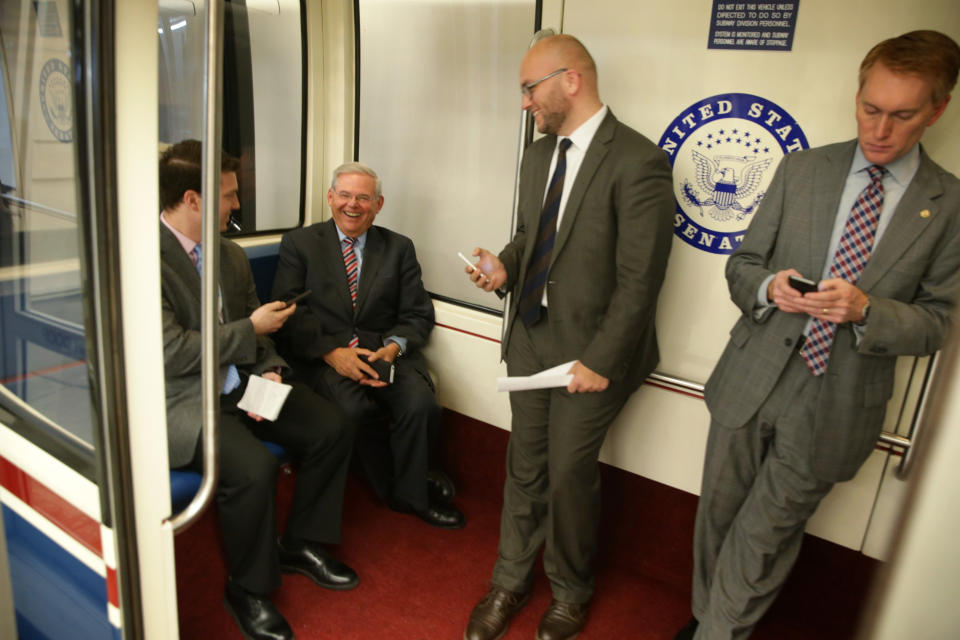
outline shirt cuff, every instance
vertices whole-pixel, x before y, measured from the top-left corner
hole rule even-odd
[[[769,287],[770,282],[774,279],[776,274],[771,274],[762,281],[757,293],[757,305],[763,307],[772,306],[767,296],[767,292]]]
[[[402,356],[406,352],[407,344],[407,339],[399,336],[391,336],[383,340],[385,347],[390,342],[395,342],[400,349],[398,356]]]

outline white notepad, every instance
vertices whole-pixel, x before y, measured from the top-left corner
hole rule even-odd
[[[237,404],[238,408],[262,417],[270,421],[275,421],[287,397],[292,389],[291,385],[280,383],[255,375],[251,375],[242,398]]]

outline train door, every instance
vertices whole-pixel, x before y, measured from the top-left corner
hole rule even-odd
[[[0,566],[0,636],[8,638],[69,638],[142,637],[177,637],[172,534],[166,519],[170,508],[164,418],[159,297],[159,256],[156,217],[156,41],[149,37],[156,30],[156,2],[81,0],[4,0],[0,17],[0,183],[0,464],[2,519]]]

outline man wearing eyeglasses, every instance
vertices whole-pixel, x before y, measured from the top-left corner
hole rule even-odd
[[[511,376],[524,376],[571,361],[572,380],[565,388],[511,392],[512,419],[499,547],[490,590],[473,609],[464,640],[493,640],[504,635],[510,620],[529,600],[534,567],[540,547],[554,599],[539,623],[537,639],[560,640],[576,637],[583,628],[593,590],[592,561],[597,549],[600,488],[598,457],[607,429],[633,391],[655,367],[659,357],[654,324],[656,305],[671,244],[673,201],[671,171],[666,155],[648,139],[618,121],[599,98],[594,60],[579,41],[567,34],[540,39],[527,53],[520,69],[522,107],[532,115],[543,137],[526,149],[521,167],[517,229],[514,238],[498,255],[476,248],[477,269],[466,268],[475,285],[487,291],[513,292],[502,353]]]
[[[279,346],[301,380],[340,405],[360,428],[355,446],[374,489],[395,510],[412,513],[434,526],[452,529],[464,526],[464,515],[451,503],[453,488],[443,473],[431,467],[430,454],[439,432],[440,411],[424,357],[420,351],[434,325],[433,305],[422,283],[421,271],[411,239],[373,224],[384,203],[380,179],[372,169],[360,163],[348,163],[336,168],[327,197],[333,219],[286,233],[281,243],[273,293],[275,299],[284,300],[309,291],[278,335]],[[386,415],[392,418],[388,428],[383,424]]]

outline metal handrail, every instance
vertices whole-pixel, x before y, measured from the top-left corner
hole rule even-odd
[[[936,375],[940,361],[940,352],[938,351],[932,357],[927,370],[918,406],[911,424],[909,443],[904,449],[904,454],[895,476],[902,480],[906,479],[913,465],[916,448],[913,444],[918,442],[921,431],[925,428],[930,388],[930,382]]]
[[[220,117],[222,97],[223,0],[208,0],[205,7],[204,99],[203,148],[202,156],[203,190],[202,244],[204,265],[201,277],[201,334],[202,342],[201,385],[203,401],[202,441],[203,455],[203,476],[199,490],[187,507],[169,520],[175,533],[183,531],[198,519],[213,498],[219,472],[218,448],[219,414],[218,374],[219,370],[219,322],[217,301],[219,265],[219,221],[221,145]]]
[[[923,425],[928,396],[928,385],[926,381],[920,397],[920,402],[912,420],[909,437],[885,431],[881,432],[877,441],[888,446],[903,450],[904,454],[896,471],[896,477],[904,480],[909,473],[914,458],[913,453]],[[704,385],[699,383],[656,371],[647,376],[646,383],[667,388],[703,398],[704,392]],[[931,364],[927,371],[927,382],[933,377],[936,368],[938,353],[933,356]]]
[[[73,222],[77,220],[77,215],[73,213],[45,205],[29,200],[8,194],[1,194],[3,199],[26,209],[33,210],[66,220]]]

